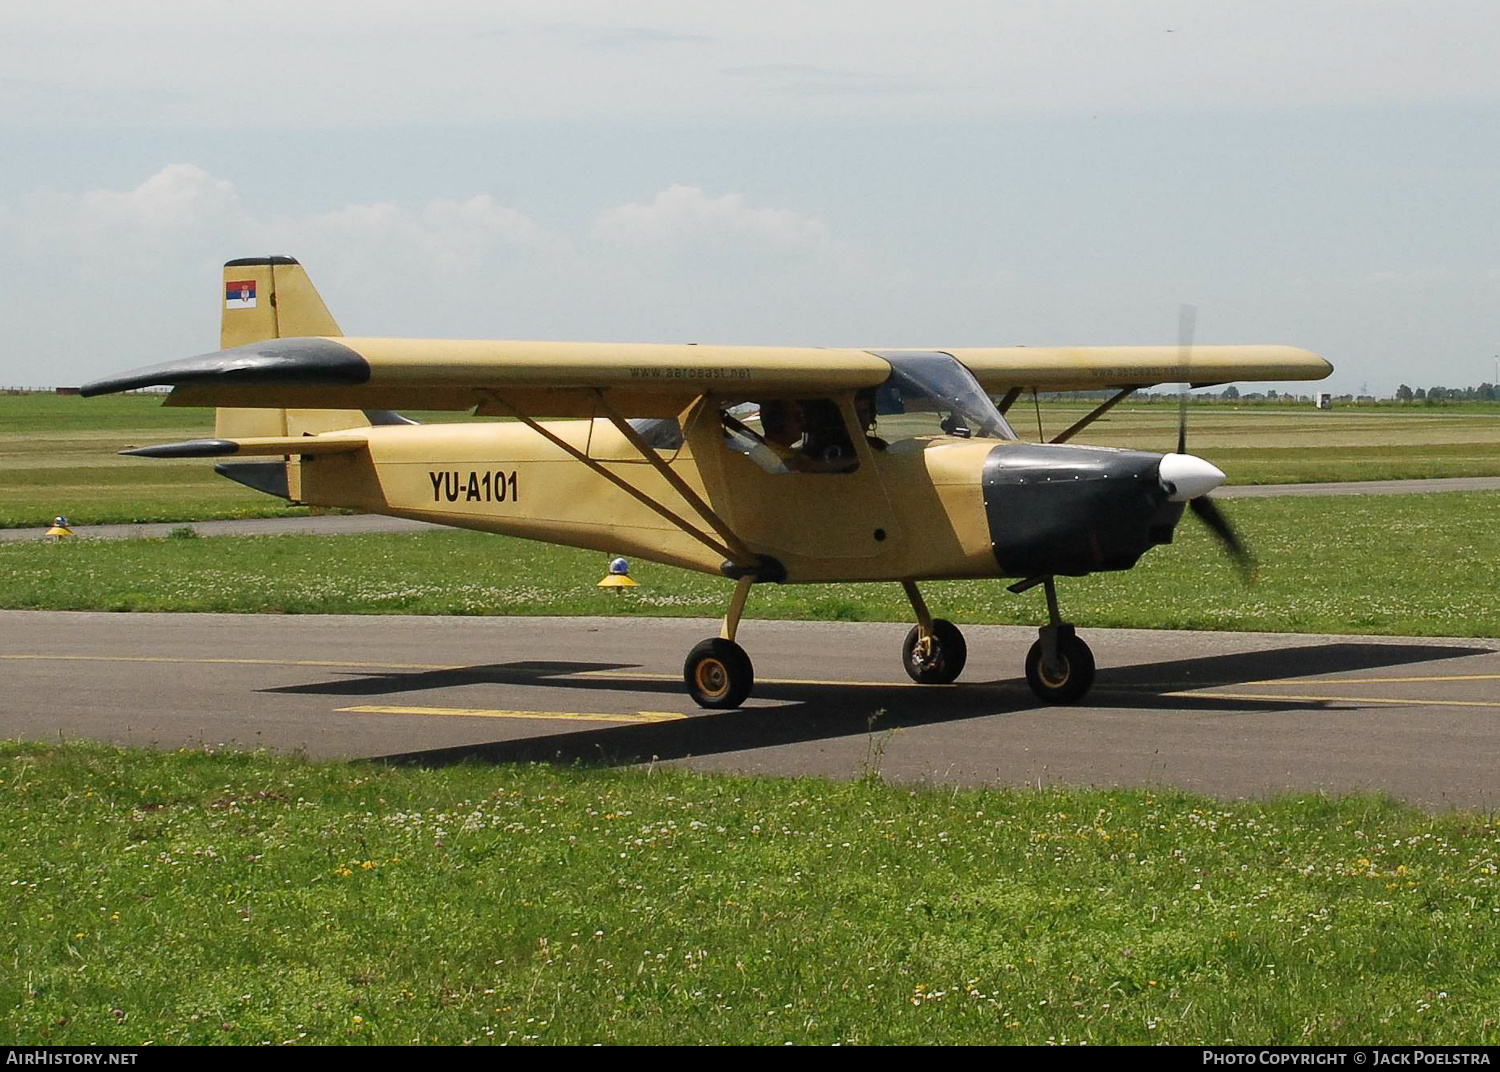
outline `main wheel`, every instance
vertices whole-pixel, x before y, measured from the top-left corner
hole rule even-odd
[[[753,667],[747,653],[735,642],[719,638],[713,638],[699,643],[690,652],[684,664],[684,679],[690,695],[700,706],[716,709],[731,709],[740,707],[753,686]]]
[[[1091,650],[1085,642],[1070,632],[1058,636],[1056,665],[1048,669],[1044,659],[1044,643],[1040,640],[1035,642],[1028,653],[1025,663],[1025,672],[1028,684],[1036,695],[1044,701],[1055,704],[1072,704],[1080,700],[1090,689],[1095,675],[1095,663]]]
[[[965,666],[967,653],[966,643],[960,630],[948,620],[936,619],[932,622],[931,648],[924,654],[919,649],[920,629],[914,626],[907,635],[903,647],[903,666],[914,681],[924,684],[947,684],[956,680]]]

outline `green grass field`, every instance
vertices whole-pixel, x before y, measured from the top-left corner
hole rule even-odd
[[[212,411],[163,408],[160,396],[125,395],[86,399],[74,396],[24,395],[0,397],[0,528],[44,525],[59,513],[80,524],[290,515],[307,513],[214,475],[211,462],[163,462],[152,466],[116,453],[128,447],[212,435]]]
[[[36,394],[0,397],[0,528],[45,525],[61,513],[77,524],[156,522],[305,515],[307,511],[215,475],[211,460],[166,461],[121,457],[117,452],[128,447],[212,436],[214,411],[163,407],[161,395],[121,395],[93,398]],[[422,419],[455,420],[473,419],[461,414],[418,414]]]
[[[60,513],[81,524],[269,516],[305,512],[214,475],[211,462],[148,460],[118,457],[120,448],[211,435],[212,411],[162,407],[160,396],[127,395],[85,399],[69,395],[0,396],[0,527],[38,526]],[[1306,407],[1204,403],[1191,406],[1190,447],[1224,469],[1234,484],[1500,475],[1500,407],[1479,405],[1349,407],[1322,412]],[[1164,451],[1175,446],[1177,410],[1174,402],[1125,403],[1080,435],[1077,441]],[[1042,430],[1050,438],[1088,412],[1087,403],[1043,403]],[[1036,437],[1036,414],[1023,401],[1010,411],[1013,422],[1023,437]],[[461,414],[433,414],[423,419],[469,419]]]
[[[243,537],[0,543],[0,606],[15,608],[321,613],[722,615],[729,597],[730,582],[641,561],[632,568],[642,586],[620,596],[595,588],[606,567],[607,556],[458,530],[409,535]],[[1065,614],[1080,625],[1418,635],[1500,636],[1500,494],[1480,492],[1366,497],[1250,499],[1223,504],[1262,563],[1255,586],[1246,587],[1199,523],[1185,516],[1173,545],[1154,549],[1130,572],[1059,581]],[[756,586],[746,612],[753,617],[907,621],[912,613],[898,584]],[[1041,589],[1013,597],[999,581],[929,583],[922,588],[935,613],[959,622],[1038,623],[1046,617]]]
[[[1223,804],[1172,791],[963,790],[894,788],[868,778],[844,783],[738,778],[689,773],[471,766],[426,770],[227,754],[126,752],[97,746],[0,745],[0,843],[7,925],[0,933],[0,995],[7,1041],[21,1045],[418,1043],[985,1043],[1494,1044],[1500,995],[1500,828],[1473,815],[1428,816],[1370,798]]]

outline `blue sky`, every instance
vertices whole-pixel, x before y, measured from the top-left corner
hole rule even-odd
[[[220,262],[273,251],[301,259],[348,334],[897,346],[1175,342],[1178,304],[1196,304],[1200,342],[1282,342],[1311,347],[1334,361],[1337,392],[1493,380],[1500,308],[1500,5],[1475,3],[1331,2],[768,3],[751,7],[673,3],[141,3],[79,3],[0,12],[0,322],[0,384],[59,385],[215,347]]]

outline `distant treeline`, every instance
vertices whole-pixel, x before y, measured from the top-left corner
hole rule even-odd
[[[1431,402],[1456,401],[1500,401],[1500,387],[1485,381],[1476,387],[1450,388],[1439,386],[1413,389],[1404,383],[1398,387],[1395,397],[1397,401],[1406,402],[1420,401]]]
[[[1402,383],[1393,396],[1378,396],[1366,393],[1329,395],[1332,401],[1340,403],[1370,403],[1385,402],[1439,404],[1450,402],[1476,401],[1483,402],[1500,401],[1500,386],[1487,382],[1474,386],[1450,388],[1442,386],[1414,389]],[[1269,389],[1263,392],[1242,391],[1234,385],[1227,385],[1220,391],[1197,391],[1193,395],[1194,400],[1215,400],[1241,402],[1265,401],[1287,403],[1313,403],[1313,394],[1299,394]],[[1178,391],[1141,392],[1137,397],[1144,401],[1175,401],[1178,397]],[[1073,394],[1073,398],[1107,398],[1113,393],[1108,391]],[[1042,399],[1057,399],[1067,396],[1043,392]]]

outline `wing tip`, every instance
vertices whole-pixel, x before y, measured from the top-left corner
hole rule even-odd
[[[89,397],[147,387],[222,384],[252,386],[349,386],[367,383],[371,375],[370,363],[350,347],[330,338],[313,337],[272,339],[133,370],[114,376],[94,380],[79,387],[80,395]]]
[[[119,454],[126,456],[157,458],[191,458],[218,457],[238,453],[239,445],[236,441],[221,439],[199,439],[123,450]]]

